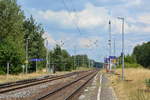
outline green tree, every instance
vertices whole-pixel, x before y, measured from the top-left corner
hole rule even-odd
[[[72,70],[73,68],[72,69],[73,65],[73,61],[72,58],[69,54],[64,48],[62,51],[61,49],[62,60],[63,70]]]
[[[137,63],[138,63],[147,68],[150,68],[150,42],[146,42],[148,43],[143,43],[142,45],[138,45],[134,48],[133,55],[135,56]]]
[[[51,58],[53,59],[51,59],[53,64],[55,65],[55,69],[60,71],[63,70],[62,63],[61,51],[61,47],[59,45],[55,45],[57,46],[54,48]]]
[[[28,51],[29,59],[41,58],[45,59],[46,55],[45,57],[46,53],[46,49],[44,45],[44,40],[42,36],[44,33],[44,31],[40,24],[37,24],[33,18],[32,15],[31,17],[25,20],[24,25],[25,34],[24,35],[24,44],[26,44],[26,40],[29,39],[28,47]],[[36,66],[36,62],[29,62],[30,68],[29,66],[30,71],[35,71]],[[43,67],[45,66],[45,62],[38,62],[38,66],[42,68]]]
[[[8,61],[10,64],[10,72],[12,73],[16,73],[21,72],[21,65],[23,61],[24,57],[23,39],[24,34],[23,27],[23,23],[24,17],[23,13],[20,8],[21,7],[17,5],[16,0],[0,0],[0,66],[3,71],[6,71],[6,65]]]
[[[89,59],[90,60],[87,55],[76,55],[71,58],[74,59],[75,58],[76,65],[79,67],[82,67],[80,66],[84,67],[88,67],[89,63]]]
[[[52,50],[49,52],[50,57],[50,61],[51,65],[55,65],[55,69],[58,71],[64,71],[62,70],[68,71],[73,69],[73,60],[69,53],[64,49],[60,49],[62,48],[58,45],[56,45],[56,47]]]
[[[130,63],[131,64],[136,63],[136,59],[134,55],[126,55],[125,57],[125,61],[126,63]]]

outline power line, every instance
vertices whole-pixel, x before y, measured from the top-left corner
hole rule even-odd
[[[65,1],[66,0],[62,0],[63,2],[64,7],[65,7],[68,12],[69,16],[72,17],[71,15],[71,11],[67,5]],[[73,22],[77,30],[80,34],[81,35],[82,34],[80,29],[78,25],[73,18]],[[75,16],[76,14],[75,10],[76,12],[75,8],[73,11],[75,12]],[[77,16],[76,15],[76,17],[77,17]]]
[[[73,10],[78,21],[79,21],[79,17],[77,13],[77,11],[74,6],[72,0],[70,0],[72,5],[72,10]],[[77,23],[77,27],[81,34],[81,29],[80,29],[78,24]]]

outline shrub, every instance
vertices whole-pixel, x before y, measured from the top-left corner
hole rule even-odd
[[[0,75],[4,75],[6,73],[4,71],[0,70]]]
[[[125,67],[128,68],[134,68],[143,67],[140,65],[135,63],[131,64],[132,63],[125,63]]]
[[[150,88],[150,79],[146,79],[145,82],[146,87]]]
[[[4,75],[5,73],[4,67],[0,66],[0,75]]]
[[[140,64],[134,63],[133,64],[129,63],[125,63],[125,68],[137,68],[142,67]],[[118,65],[117,68],[121,68],[122,66],[123,65]]]

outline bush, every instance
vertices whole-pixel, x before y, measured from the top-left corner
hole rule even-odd
[[[0,70],[0,75],[4,75],[6,73],[4,71]]]
[[[146,79],[145,82],[146,87],[150,88],[150,79]]]
[[[0,66],[0,75],[4,75],[5,73],[4,67]]]
[[[11,67],[10,68],[10,74],[16,74],[16,75],[22,72],[22,67],[20,66],[15,66],[17,67],[13,66]]]
[[[134,63],[133,64],[129,63],[125,63],[125,68],[137,68],[142,67],[140,64]],[[122,66],[123,65],[118,65],[117,68],[121,68]]]
[[[125,67],[128,68],[138,68],[143,66],[140,65],[135,63],[131,64],[129,63],[125,63]]]

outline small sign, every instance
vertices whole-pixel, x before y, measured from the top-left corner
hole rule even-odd
[[[106,63],[110,62],[109,61],[109,58],[105,58],[104,61]]]
[[[44,59],[40,58],[33,58],[35,59],[30,59],[30,61],[44,61]]]
[[[112,59],[111,61],[114,65],[115,63],[116,65],[117,61],[116,59]]]
[[[110,59],[116,59],[116,56],[109,56]]]

